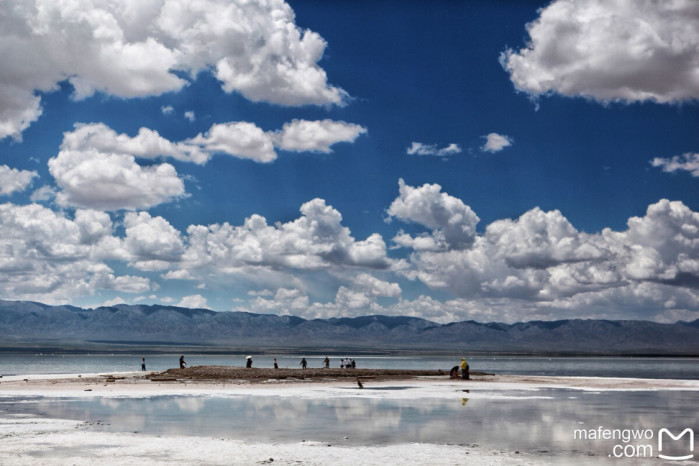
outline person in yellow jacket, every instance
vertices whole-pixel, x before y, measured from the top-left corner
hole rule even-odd
[[[462,358],[460,366],[462,373],[462,379],[467,380],[469,379],[469,366],[465,358]]]

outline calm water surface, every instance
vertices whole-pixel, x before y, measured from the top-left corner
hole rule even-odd
[[[400,399],[358,398],[355,389],[347,388],[347,396],[315,399],[245,395],[226,397],[161,397],[134,399],[0,399],[0,407],[5,413],[22,412],[46,417],[85,421],[84,428],[115,432],[140,432],[155,435],[188,435],[272,442],[317,441],[335,445],[376,445],[413,442],[465,445],[498,449],[509,452],[517,451],[548,457],[580,457],[607,460],[615,446],[647,444],[656,450],[658,430],[666,427],[677,434],[687,427],[699,429],[699,392],[684,391],[596,392],[561,389],[545,389],[534,391],[507,390],[494,393],[486,389],[455,392],[453,399],[410,398],[411,387],[396,385],[381,389],[402,391]],[[601,427],[609,429],[648,431],[652,437],[638,441],[582,439],[575,436],[576,429],[590,430]]]
[[[471,370],[503,374],[566,376],[665,378],[699,380],[699,358],[643,358],[621,357],[589,357],[475,356],[468,358]],[[140,370],[142,354],[123,355],[55,354],[16,354],[0,353],[0,375],[105,373]],[[346,355],[355,359],[359,368],[440,369],[447,371],[460,362],[461,355],[435,357],[418,355],[412,356],[360,356]],[[302,357],[306,358],[310,367],[321,367],[324,356],[293,355],[253,355],[254,367],[273,367],[273,357],[277,357],[280,368],[298,368]],[[185,354],[185,358],[189,366],[212,365],[245,366],[245,354],[224,355]],[[148,370],[161,371],[178,366],[179,354],[145,354]],[[329,355],[332,367],[339,367],[340,360],[344,355]]]

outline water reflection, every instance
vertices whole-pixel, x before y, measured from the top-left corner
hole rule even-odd
[[[533,396],[531,392],[513,390],[494,393],[483,390],[472,390],[468,393],[457,392],[452,400],[423,398],[390,399],[350,396],[310,399],[245,395],[226,398],[186,397],[165,397],[134,399],[65,399],[23,404],[21,409],[46,417],[89,421],[94,429],[119,432],[144,432],[156,435],[193,435],[275,442],[313,440],[335,444],[364,445],[418,442],[463,445],[480,445],[507,450],[563,455],[580,454],[606,458],[613,447],[613,442],[574,439],[575,429],[596,429],[600,426],[612,429],[651,429],[655,432],[664,427],[678,431],[688,427],[699,431],[699,415],[694,407],[699,405],[699,392],[610,392],[598,393],[559,389],[545,389]]]

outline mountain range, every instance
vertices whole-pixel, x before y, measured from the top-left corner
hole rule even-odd
[[[661,323],[633,320],[592,320],[572,319],[552,321],[532,321],[509,324],[466,321],[441,324],[415,317],[375,315],[349,318],[309,319],[288,315],[257,314],[245,312],[225,312],[160,305],[118,305],[86,309],[68,305],[54,306],[33,302],[0,300],[0,349],[5,351],[49,346],[83,348],[144,346],[169,348],[187,346],[262,351],[266,349],[342,351],[347,350],[370,352],[374,351],[459,352],[491,352],[498,353],[699,355],[699,319],[692,322]]]

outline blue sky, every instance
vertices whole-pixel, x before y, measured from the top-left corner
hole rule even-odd
[[[690,2],[614,1],[431,2],[281,1],[262,2],[158,0],[122,3],[118,8],[99,0],[79,0],[72,6],[34,0],[6,6],[0,26],[0,298],[92,307],[110,303],[154,303],[316,317],[380,314],[416,316],[442,322],[463,320],[498,321],[574,318],[648,319],[664,322],[699,318],[699,6]]]

